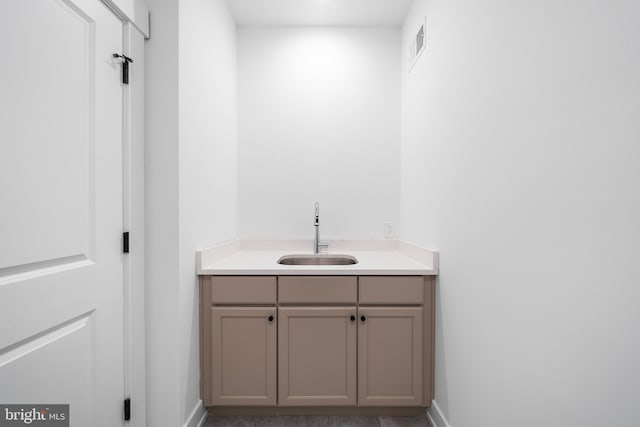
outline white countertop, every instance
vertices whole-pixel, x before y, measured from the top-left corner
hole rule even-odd
[[[312,254],[312,240],[236,240],[224,243],[202,251],[197,251],[197,275],[438,275],[438,253],[400,240],[392,239],[380,240],[362,241],[330,240],[328,254],[349,255],[356,257],[359,263],[352,265],[281,265],[276,262],[281,256],[296,254]]]

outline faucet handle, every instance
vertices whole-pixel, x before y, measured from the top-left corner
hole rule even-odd
[[[329,243],[327,242],[318,242],[318,253],[325,252],[328,252]],[[323,250],[324,248],[324,251]]]

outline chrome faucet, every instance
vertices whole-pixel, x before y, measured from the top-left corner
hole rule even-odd
[[[319,236],[319,203],[315,202],[314,208],[315,206],[314,225],[315,229],[314,246],[314,253],[316,254],[320,253],[320,248],[328,248],[328,243],[320,241]]]

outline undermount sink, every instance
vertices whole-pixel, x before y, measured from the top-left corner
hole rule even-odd
[[[355,257],[348,255],[326,254],[296,254],[294,255],[286,255],[281,257],[277,262],[283,265],[351,265],[359,263]]]

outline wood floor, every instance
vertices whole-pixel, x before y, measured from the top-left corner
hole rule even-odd
[[[248,416],[244,417],[240,416],[210,416],[202,427],[431,427],[425,416],[406,417],[392,416]]]

